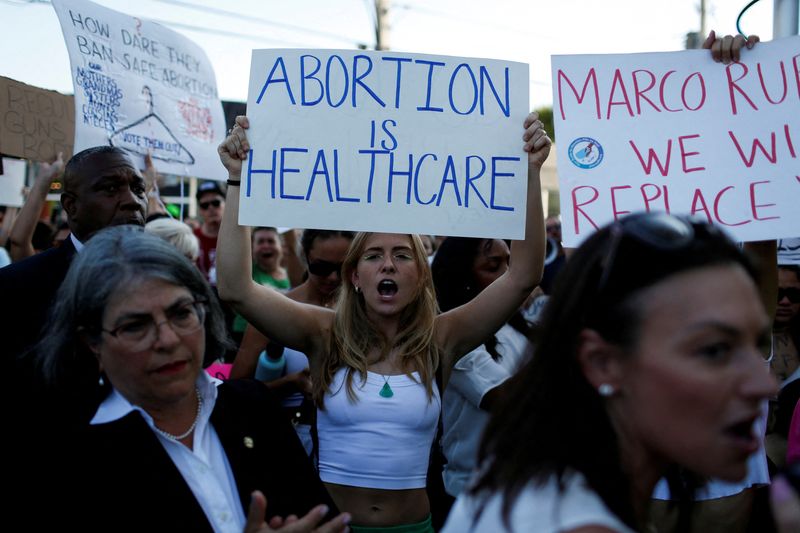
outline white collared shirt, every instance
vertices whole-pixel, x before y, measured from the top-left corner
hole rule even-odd
[[[217,398],[217,387],[221,381],[211,377],[204,370],[197,379],[197,388],[204,402],[194,431],[193,449],[166,437],[155,431],[152,417],[140,407],[133,405],[114,388],[99,407],[90,424],[95,425],[113,422],[122,418],[132,411],[138,411],[156,436],[188,485],[213,528],[217,532],[231,532],[242,533],[246,520],[238,494],[237,486],[227,457],[215,429],[208,422]]]
[[[76,252],[76,253],[80,253],[84,247],[85,245],[81,241],[77,239],[73,233],[70,233],[69,236],[75,248]]]

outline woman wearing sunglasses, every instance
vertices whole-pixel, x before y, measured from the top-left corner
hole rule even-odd
[[[221,310],[201,272],[166,241],[130,226],[119,226],[97,233],[74,260],[60,289],[46,339],[37,347],[43,371],[65,409],[71,409],[70,398],[96,396],[99,405],[72,439],[62,439],[59,444],[65,474],[53,480],[64,492],[54,490],[56,504],[64,506],[58,521],[77,524],[83,530],[151,531],[255,531],[264,526],[264,494],[269,501],[270,524],[282,526],[284,516],[301,515],[308,532],[328,512],[323,503],[332,504],[278,404],[262,384],[252,381],[217,382],[202,371],[203,362],[219,355],[228,344]],[[348,517],[342,515],[325,525],[323,531],[341,531]],[[80,479],[81,490],[66,486]]]
[[[356,235],[342,266],[342,286],[335,310],[303,305],[250,283],[246,232],[237,225],[239,195],[231,194],[223,221],[219,264],[220,295],[271,339],[309,355],[316,404],[320,475],[337,505],[351,513],[356,526],[375,528],[404,527],[403,532],[431,532],[430,507],[425,488],[430,451],[440,411],[440,399],[433,379],[440,364],[445,381],[453,362],[485,341],[522,303],[540,279],[543,266],[544,232],[538,173],[549,152],[550,141],[535,113],[526,118],[521,134],[524,151],[528,153],[528,186],[526,240],[512,243],[514,261],[508,270],[471,302],[438,316],[425,248],[417,235],[363,233]],[[218,150],[234,187],[238,182],[249,149],[245,129],[250,125],[246,117],[237,117],[235,128]]]
[[[778,287],[777,306],[773,330],[773,348],[774,352],[771,367],[777,379],[782,382],[789,382],[800,379],[800,319],[800,265],[778,265]]]
[[[274,351],[266,349],[269,339],[252,326],[248,325],[231,371],[231,378],[271,376],[269,386],[282,397],[282,402],[307,452],[311,454],[314,448],[311,433],[315,412],[308,396],[311,392],[307,355],[288,348],[280,348]],[[331,309],[335,302],[336,292],[341,283],[341,266],[354,235],[347,231],[305,229],[301,238],[301,244],[308,269],[307,279],[297,287],[287,292],[286,296],[298,302]],[[278,353],[278,357],[271,357],[271,353]]]
[[[531,363],[511,380],[511,390],[495,411],[480,447],[481,472],[466,496],[458,500],[444,531],[512,531],[646,531],[649,501],[657,480],[666,475],[673,493],[690,497],[697,476],[736,481],[747,475],[747,458],[760,447],[755,427],[763,401],[776,393],[776,384],[764,365],[763,348],[769,341],[769,321],[756,286],[756,273],[747,258],[713,226],[663,214],[632,215],[598,231],[576,250],[562,271],[544,313],[541,332]]]
[[[773,407],[770,431],[767,436],[767,449],[769,457],[777,467],[782,468],[787,465],[787,447],[790,436],[790,428],[800,397],[800,265],[778,265],[778,285],[776,313],[772,333],[772,349],[771,370],[782,386]]]

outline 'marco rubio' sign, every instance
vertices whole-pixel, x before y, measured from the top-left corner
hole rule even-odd
[[[696,215],[725,228],[739,240],[745,241],[797,236],[800,229],[800,36],[757,45],[753,50],[742,50],[742,63],[714,64],[708,50],[653,54],[554,56],[552,62],[555,121],[559,143],[559,172],[563,239],[567,245],[574,246],[598,227],[625,214],[640,211],[663,211]]]

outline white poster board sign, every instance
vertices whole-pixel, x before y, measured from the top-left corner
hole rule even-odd
[[[484,237],[523,238],[527,184],[527,157],[522,148],[523,122],[528,113],[529,97],[528,65],[503,61],[387,52],[288,50],[254,50],[252,60],[247,112],[251,126],[248,135],[252,150],[242,172],[240,224]]]
[[[778,240],[777,259],[779,265],[800,265],[800,238],[786,238]]]
[[[123,14],[85,0],[54,0],[53,5],[60,20],[70,58],[75,94],[75,153],[92,146],[111,144],[125,148],[136,156],[144,169],[144,156],[150,151],[159,172],[216,179],[225,178],[215,148],[225,136],[224,118],[212,66],[204,52],[192,41],[156,23]]]
[[[21,207],[24,202],[23,190],[25,181],[26,162],[22,160],[7,158],[2,158],[3,172],[0,176],[0,205],[15,207]]]
[[[554,56],[552,60],[555,125],[559,144],[558,159],[563,239],[566,246],[575,246],[599,227],[629,212],[662,211],[699,216],[726,229],[736,240],[747,241],[796,236],[800,225],[800,36],[759,44],[752,50],[743,50],[742,63],[715,64],[707,50],[625,55]]]

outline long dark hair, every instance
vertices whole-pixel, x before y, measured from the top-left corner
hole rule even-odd
[[[585,328],[594,329],[606,340],[627,349],[635,346],[642,316],[636,295],[643,289],[680,272],[720,264],[741,265],[756,280],[755,270],[741,251],[715,228],[707,224],[679,221],[693,235],[679,247],[659,247],[628,234],[625,230],[657,220],[675,222],[675,217],[661,215],[637,215],[602,229],[587,239],[570,258],[556,281],[552,295],[546,307],[532,360],[511,379],[511,390],[494,412],[486,429],[479,451],[479,461],[484,467],[470,492],[475,496],[485,490],[501,492],[503,497],[502,512],[506,523],[515,500],[529,482],[543,484],[554,477],[562,488],[567,471],[577,471],[585,477],[589,485],[618,517],[635,530],[639,528],[630,499],[631,483],[621,465],[618,439],[600,396],[583,375],[577,356],[580,333]],[[694,477],[683,478],[674,467],[666,475],[672,494],[685,496],[693,490]]]
[[[316,239],[325,240],[336,237],[343,237],[350,241],[352,241],[355,235],[355,233],[351,231],[331,230],[307,229],[302,231],[301,244],[306,261]]]
[[[492,246],[493,239],[455,237],[449,237],[441,245],[435,255],[431,268],[438,304],[441,311],[445,312],[462,305],[470,301],[482,291],[477,283],[473,271],[474,262],[478,255],[488,253]],[[507,322],[516,330],[526,336],[530,336],[532,332],[530,327],[518,309]],[[495,361],[499,360],[501,356],[497,349],[498,341],[496,335],[492,335],[484,341],[484,347]]]

